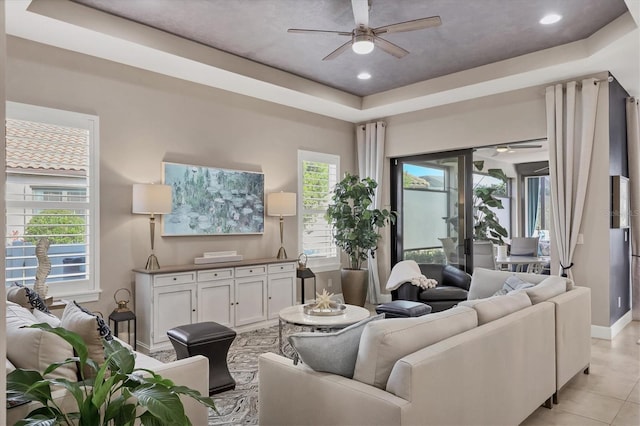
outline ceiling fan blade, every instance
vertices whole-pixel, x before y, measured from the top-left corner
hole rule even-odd
[[[349,50],[352,44],[352,41],[350,40],[338,48],[322,59],[323,61],[330,60],[334,59],[346,51]]]
[[[387,53],[392,55],[398,58],[402,58],[408,54],[408,51],[388,41],[374,35],[374,44]]]
[[[424,18],[398,23],[389,25],[376,28],[372,30],[374,34],[378,35],[392,33],[412,31],[417,30],[424,29],[441,25],[441,18],[438,16],[433,16],[431,17]]]
[[[512,150],[519,149],[529,149],[542,148],[542,145],[513,145],[508,147]]]
[[[369,16],[370,0],[351,0],[354,19],[356,27],[365,26],[363,27],[368,28],[369,24]]]
[[[302,29],[298,29],[292,28],[294,29],[288,29],[287,32],[290,33],[296,33],[317,34],[334,34],[346,36],[350,36],[353,34],[350,32],[338,31],[324,30]]]

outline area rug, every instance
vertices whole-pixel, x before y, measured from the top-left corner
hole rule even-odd
[[[228,366],[231,373],[236,382],[236,389],[212,395],[219,415],[212,410],[209,411],[209,426],[220,425],[258,425],[258,358],[260,354],[267,352],[278,353],[278,327],[275,326],[238,334],[230,348],[228,358]],[[175,353],[172,349],[153,353],[149,355],[163,362],[170,362],[176,359]],[[291,348],[286,344],[284,348],[285,353],[291,352]],[[284,330],[287,334],[296,330]]]

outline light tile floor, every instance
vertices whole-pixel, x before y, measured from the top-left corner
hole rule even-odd
[[[550,410],[542,407],[538,408],[522,425],[578,425],[582,426],[599,425],[619,425],[640,426],[640,344],[636,344],[640,338],[640,321],[634,321],[622,330],[612,341],[592,339],[592,346],[590,374],[586,375],[581,373],[572,379],[559,393],[559,403]]]

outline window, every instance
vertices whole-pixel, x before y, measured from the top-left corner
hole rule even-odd
[[[98,126],[98,118],[94,116],[22,104],[7,102],[6,137],[6,261],[5,284],[9,285],[15,282],[25,285],[34,284],[37,262],[34,246],[41,237],[47,237],[51,243],[48,252],[52,267],[47,280],[49,294],[57,298],[73,296],[78,301],[96,301],[99,290],[99,263]]]
[[[489,206],[489,208],[495,215],[500,225],[506,229],[508,237],[512,236],[511,227],[511,191],[510,178],[506,183],[500,179],[482,173],[474,172],[473,175],[473,183],[474,193],[483,188],[495,188],[494,197],[501,201],[503,208]],[[475,199],[477,198],[474,194],[474,201],[476,204],[482,201]]]
[[[299,150],[298,155],[298,192],[301,196],[298,202],[298,214],[300,252],[306,254],[308,261],[308,266],[318,271],[336,270],[340,268],[339,252],[333,240],[331,226],[324,217],[331,198],[331,194],[338,180],[339,166],[339,156]]]

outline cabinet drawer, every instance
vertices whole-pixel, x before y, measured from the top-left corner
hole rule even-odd
[[[235,276],[238,278],[242,277],[246,277],[260,275],[264,275],[267,273],[267,269],[266,265],[255,265],[257,266],[239,267],[235,269]]]
[[[233,268],[229,268],[225,269],[221,269],[202,271],[198,271],[198,281],[200,282],[205,281],[209,281],[227,279],[234,277],[234,273]]]
[[[178,284],[188,283],[195,282],[196,275],[194,270],[194,272],[175,274],[155,275],[155,285],[160,286]]]
[[[283,263],[281,264],[274,264],[268,265],[268,270],[269,274],[286,272],[290,272],[295,271],[296,267],[295,268],[295,263]]]

